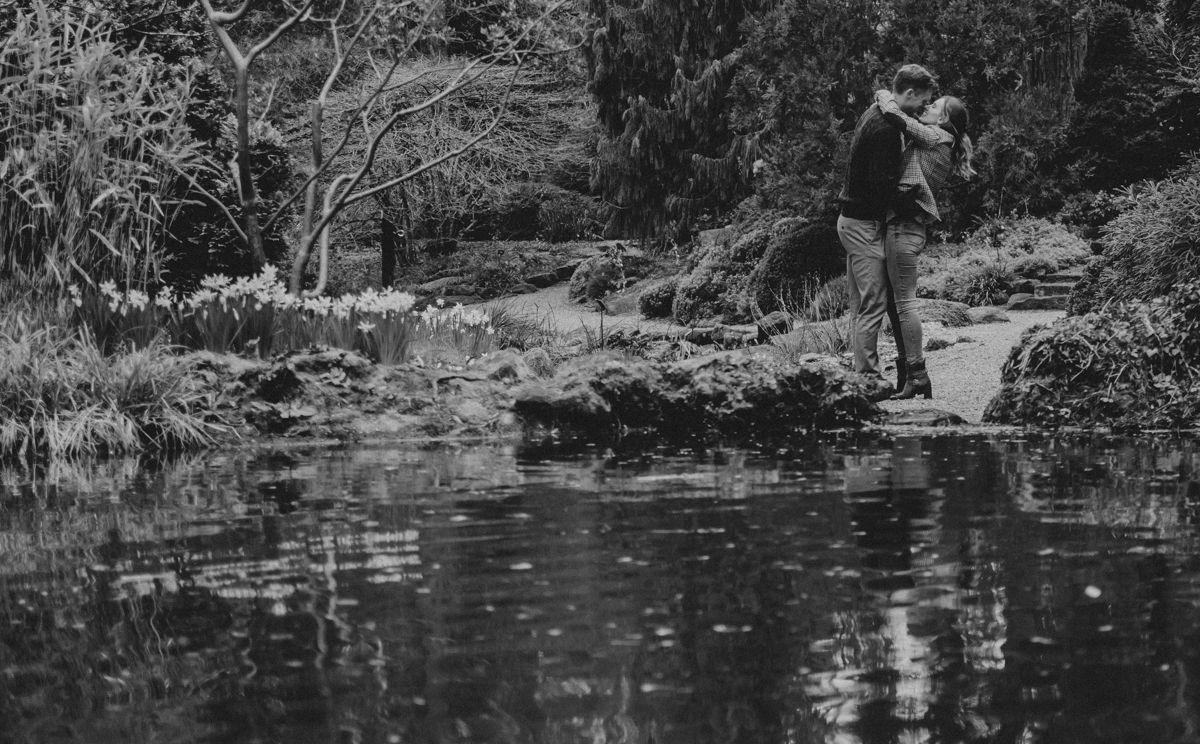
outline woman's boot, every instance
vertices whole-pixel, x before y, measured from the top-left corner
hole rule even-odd
[[[919,393],[926,399],[933,399],[931,382],[928,376],[924,361],[907,365],[907,378],[903,390],[890,399],[895,400],[903,400],[915,398]]]
[[[898,393],[905,389],[907,378],[907,362],[905,358],[901,356],[896,358],[897,382],[895,388]]]

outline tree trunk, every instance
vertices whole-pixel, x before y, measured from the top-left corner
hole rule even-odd
[[[409,262],[408,249],[408,232],[402,228],[398,229],[396,224],[391,218],[392,203],[389,192],[383,192],[379,195],[380,213],[381,277],[381,284],[383,288],[394,287],[397,267],[402,264],[406,266]],[[403,186],[401,192],[403,196]]]
[[[258,197],[250,162],[251,154],[249,136],[249,78],[247,66],[243,65],[236,69],[235,112],[237,123],[237,151],[234,157],[248,248],[256,268],[261,269],[266,266],[267,260],[265,255],[258,213]]]
[[[305,211],[302,219],[300,247],[294,260],[289,288],[289,293],[300,296],[304,272],[310,257],[311,236],[315,222],[317,183],[315,179],[307,188],[305,198]],[[317,172],[321,166],[323,158],[322,143],[323,131],[323,108],[320,101],[315,101],[311,107],[312,162],[310,168],[310,175]]]
[[[381,278],[381,284],[384,289],[394,286],[397,261],[397,232],[394,224],[388,217],[385,210],[381,210],[381,228],[380,239],[382,259]]]

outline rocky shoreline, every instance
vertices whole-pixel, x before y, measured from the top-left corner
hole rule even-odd
[[[858,376],[819,360],[787,366],[751,350],[732,351],[668,363],[637,360],[610,351],[567,361],[552,376],[540,368],[535,355],[506,350],[491,353],[462,368],[431,368],[415,364],[379,366],[355,353],[339,349],[315,348],[262,361],[200,352],[191,356],[193,371],[211,392],[212,415],[230,426],[243,442],[266,439],[362,441],[391,440],[560,438],[603,443],[631,435],[661,441],[714,441],[744,443],[831,429],[857,428],[881,421],[884,411],[871,400],[872,386]]]

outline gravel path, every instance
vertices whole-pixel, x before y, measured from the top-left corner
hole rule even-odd
[[[558,331],[567,334],[582,333],[583,326],[593,333],[599,331],[601,316],[592,304],[580,304],[568,299],[568,283],[563,282],[534,293],[503,298],[489,302],[487,307],[518,316],[552,324]],[[606,300],[611,310],[603,316],[605,333],[619,329],[627,330],[664,331],[685,327],[668,320],[642,318],[638,311],[636,300],[641,288],[635,285],[628,290]]]
[[[933,388],[933,399],[928,401],[921,398],[905,401],[886,401],[881,404],[887,411],[899,411],[934,408],[958,414],[969,423],[980,424],[984,409],[1000,388],[1000,370],[1023,331],[1034,325],[1051,323],[1065,315],[1062,310],[1008,311],[1009,322],[985,324],[947,329],[938,324],[925,323],[925,339],[940,338],[950,341],[963,338],[947,348],[926,353],[926,362]],[[895,360],[894,345],[889,337],[880,337],[881,355],[890,366]],[[894,380],[894,368],[886,374]]]

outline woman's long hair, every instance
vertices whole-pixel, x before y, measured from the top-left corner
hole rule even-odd
[[[948,119],[941,126],[955,137],[951,149],[951,168],[952,172],[963,178],[970,178],[976,173],[971,164],[973,153],[973,144],[966,132],[969,125],[969,113],[966,107],[960,99],[950,96],[946,96],[944,102],[944,112]]]

